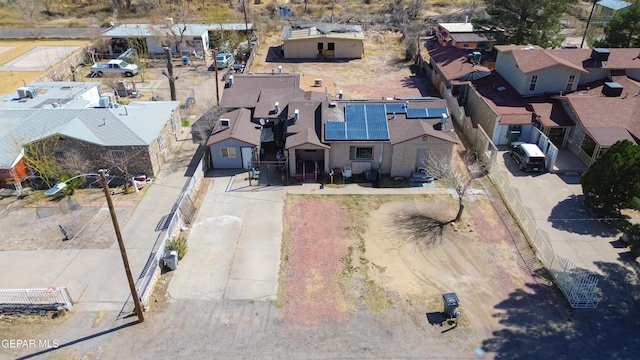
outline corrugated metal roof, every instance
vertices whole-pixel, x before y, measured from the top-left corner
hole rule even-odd
[[[148,146],[160,135],[161,131],[179,105],[178,101],[167,101],[165,102],[133,102],[126,106],[116,108],[50,109],[42,109],[32,112],[25,117],[19,118],[18,115],[27,115],[19,110],[6,111],[0,112],[0,119],[4,119],[8,122],[20,122],[12,131],[0,140],[0,168],[9,168],[19,155],[21,145],[56,134],[103,146]]]
[[[171,34],[166,25],[148,24],[122,24],[104,32],[102,36],[116,38],[143,37],[153,37],[165,34]],[[184,27],[187,27],[183,34],[185,36],[201,36],[206,33],[208,33],[209,25],[203,24],[175,24],[171,27],[175,33],[181,33]]]

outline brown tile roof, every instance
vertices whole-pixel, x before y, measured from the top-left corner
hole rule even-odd
[[[454,130],[451,120],[447,122],[443,130],[439,119],[407,119],[404,114],[396,114],[395,117],[388,120],[390,139],[391,144],[397,144],[424,136],[429,136],[453,143],[459,143],[459,140]]]
[[[261,127],[251,121],[251,112],[247,109],[241,108],[221,115],[220,119],[230,119],[230,127],[222,127],[219,121],[215,126],[212,133],[207,142],[207,146],[215,144],[229,139],[233,139],[257,146],[260,144]]]
[[[603,86],[593,88],[588,91],[580,91],[569,94],[564,97],[571,107],[577,118],[591,137],[603,147],[607,147],[613,144],[614,139],[629,138],[621,133],[620,129],[624,129],[634,137],[640,140],[640,96],[636,96],[640,91],[640,83],[626,77],[614,77],[613,81],[623,86],[622,96],[616,97],[606,97],[601,95]]]
[[[489,71],[491,70],[481,65],[474,65],[467,61],[468,50],[462,49],[452,46],[438,46],[428,51],[429,55],[436,64],[448,81],[455,80],[477,71]]]
[[[597,68],[612,69],[640,69],[640,49],[636,48],[613,48],[609,49],[610,53],[608,61],[604,62],[596,62],[590,59],[592,49],[553,49],[545,50],[548,52],[559,58],[561,58],[574,64],[581,66],[585,69]]]
[[[555,55],[548,50],[542,49],[532,49],[528,50],[515,50],[511,52],[519,69],[525,74],[558,65],[564,66],[586,74],[588,72],[583,68],[581,64],[576,64],[572,62]],[[560,50],[570,51],[575,49],[562,49]]]
[[[530,104],[535,115],[539,116],[539,120],[546,128],[569,127],[576,125],[566,113],[561,103],[554,101],[553,102],[535,103]]]
[[[532,102],[547,102],[546,96],[524,98],[501,76],[494,71],[491,75],[474,81],[472,83],[476,90],[492,108],[497,114],[501,116],[500,125],[522,125],[531,124],[532,120],[532,114],[526,107]],[[497,89],[503,89],[502,91]]]
[[[516,60],[520,69],[525,73],[556,65],[562,65],[579,70],[583,72],[589,69],[599,68],[608,69],[640,69],[640,49],[636,48],[615,48],[607,49],[610,53],[608,61],[604,62],[596,62],[591,59],[591,49],[543,49],[537,46],[533,46],[533,49],[525,50],[527,46],[503,45],[497,45],[493,47],[502,52],[511,52]]]
[[[255,108],[263,89],[271,88],[269,89],[283,88],[288,89],[299,88],[300,82],[300,74],[234,74],[234,84],[224,89],[221,100],[221,107],[226,109],[243,108]]]
[[[319,135],[321,132],[321,111],[320,107],[322,103],[319,101],[292,101],[288,107],[288,119],[287,133],[289,134],[286,140],[286,148],[293,148],[305,144],[311,144],[323,148],[331,148],[327,145],[321,143]],[[293,120],[296,108],[299,110],[299,119],[296,123]]]

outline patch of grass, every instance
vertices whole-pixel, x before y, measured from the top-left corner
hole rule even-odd
[[[190,124],[189,120],[185,119],[183,120],[182,121],[182,126],[184,127],[188,127]]]
[[[378,314],[388,307],[392,306],[394,302],[383,287],[378,285],[374,280],[370,279],[365,281],[363,295],[361,299],[363,303],[371,313]]]

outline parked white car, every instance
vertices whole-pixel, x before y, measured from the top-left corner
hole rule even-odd
[[[98,63],[94,64],[91,68],[92,73],[100,77],[104,76],[106,74],[118,74],[130,77],[138,74],[138,66],[134,64],[130,64],[123,60],[112,60],[105,63]]]

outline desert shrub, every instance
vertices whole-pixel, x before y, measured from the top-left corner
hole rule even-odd
[[[166,251],[174,250],[178,252],[178,260],[182,260],[185,255],[186,255],[188,247],[187,243],[187,239],[183,237],[179,237],[177,238],[172,238],[168,240],[165,249]]]

